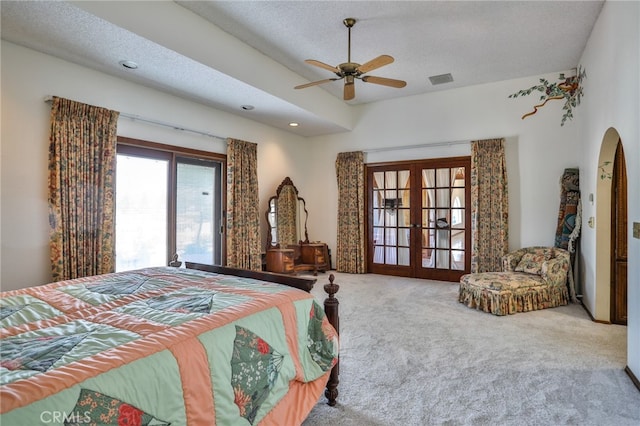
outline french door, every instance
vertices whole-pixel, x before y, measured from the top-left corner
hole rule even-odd
[[[457,282],[461,276],[470,271],[470,202],[469,179],[470,157],[451,158],[371,165],[367,166],[368,244],[368,272],[391,275],[425,278]]]

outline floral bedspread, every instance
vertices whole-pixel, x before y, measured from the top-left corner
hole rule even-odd
[[[84,278],[2,293],[0,300],[0,423],[4,426],[45,425],[210,425],[299,424],[319,399],[338,354],[338,340],[321,307],[310,294],[290,287],[250,279],[179,268],[148,268],[139,270]]]

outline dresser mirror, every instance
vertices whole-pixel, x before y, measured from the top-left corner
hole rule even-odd
[[[268,227],[267,243],[266,250],[279,247],[285,248],[291,245],[296,245],[300,243],[308,243],[307,223],[308,213],[306,209],[305,200],[298,195],[298,191],[290,178],[286,177],[282,182],[277,189],[276,194],[269,199],[266,215]]]
[[[297,189],[289,177],[286,177],[278,187],[275,195],[269,199],[266,215],[268,226],[267,244],[265,258],[265,269],[270,272],[293,274],[304,272],[312,272],[315,276],[319,272],[323,272],[329,269],[331,263],[327,245],[320,242],[309,243],[307,227],[308,212],[303,198],[299,196]]]

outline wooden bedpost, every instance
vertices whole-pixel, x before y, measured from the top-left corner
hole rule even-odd
[[[330,323],[339,335],[339,301],[333,296],[339,291],[339,285],[333,282],[335,278],[333,274],[330,274],[329,279],[329,284],[324,284],[324,289],[328,296],[324,302],[324,310]],[[338,393],[337,387],[339,382],[339,356],[338,361],[332,369],[326,388],[325,395],[328,400],[328,405],[335,406]]]

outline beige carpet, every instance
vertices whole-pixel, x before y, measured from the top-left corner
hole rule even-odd
[[[340,289],[341,342],[340,393],[337,406],[329,407],[323,397],[302,425],[546,425],[583,425],[606,426],[640,425],[640,393],[623,370],[626,364],[626,327],[593,323],[580,304],[501,317],[471,309],[457,302],[458,284],[374,275],[356,275],[335,273]],[[314,294],[324,301],[322,285],[327,282],[327,275],[319,274]]]

